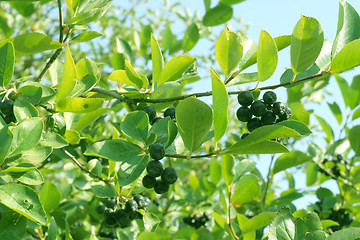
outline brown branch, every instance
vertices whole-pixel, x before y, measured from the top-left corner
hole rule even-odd
[[[105,95],[113,97],[121,101],[131,103],[141,102],[154,103],[159,103],[176,101],[183,100],[190,97],[197,97],[195,98],[210,96],[212,95],[212,91],[202,92],[190,94],[169,98],[160,99],[136,98],[131,98],[127,97],[115,92],[99,88],[94,88],[90,91],[95,92],[97,92]],[[307,77],[296,80],[293,82],[288,82],[275,85],[267,86],[259,88],[250,89],[249,91],[253,91],[257,89],[260,90],[274,89],[303,82],[309,80],[317,78],[331,75],[332,74],[328,72],[324,72],[324,73],[317,74]],[[236,91],[229,91],[228,94],[230,95],[234,95],[238,94],[242,91],[240,90]]]
[[[79,161],[74,157],[76,156],[74,156],[64,149],[61,149],[66,155],[70,157],[77,166],[84,172],[85,172],[90,175],[94,177],[95,178],[99,179],[100,181],[107,182],[111,182],[111,180],[107,179],[105,179],[95,174],[83,167]]]

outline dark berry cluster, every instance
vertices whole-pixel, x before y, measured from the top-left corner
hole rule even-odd
[[[337,156],[331,159],[325,158],[322,162],[322,164],[323,168],[319,168],[319,172],[327,176],[331,176],[330,175],[326,170],[323,170],[328,168],[328,166],[331,166],[330,170],[333,175],[337,177],[343,176],[341,174],[341,172],[340,165],[344,166],[348,171],[350,169],[350,165],[348,160],[343,157],[342,155],[338,154]]]
[[[195,214],[191,216],[184,217],[183,220],[184,223],[193,227],[196,228],[196,229],[201,227],[202,226],[206,226],[206,224],[210,219],[207,213],[204,213],[203,216],[200,217],[196,214]]]
[[[158,116],[157,115],[155,108],[151,106],[146,106],[141,109],[148,114],[150,124],[152,125],[156,123],[157,122],[163,118]],[[175,120],[175,108],[172,107],[165,110],[163,116],[165,117],[169,116],[172,120]]]
[[[341,208],[337,210],[331,208],[331,212],[328,218],[339,223],[339,226],[333,226],[331,227],[332,231],[337,231],[341,229],[346,226],[348,226],[353,222],[353,218],[349,213],[348,214],[344,208]]]
[[[237,110],[236,115],[239,121],[247,122],[247,127],[250,132],[259,127],[266,125],[271,125],[281,121],[288,120],[291,116],[291,109],[287,106],[281,102],[277,101],[277,96],[273,91],[269,91],[265,92],[263,96],[263,100],[255,100],[252,94],[248,91],[243,91],[238,94],[238,101],[241,107]],[[246,135],[241,138],[247,137]]]
[[[142,219],[142,214],[136,210],[143,209],[145,212],[148,211],[151,201],[148,197],[140,195],[135,195],[134,197],[126,202],[124,209],[119,206],[114,199],[107,199],[104,204],[97,205],[96,211],[101,214],[105,215],[104,223],[107,227],[116,228],[116,227],[125,228],[130,226],[131,220],[136,219]]]
[[[7,124],[11,123],[12,122],[16,123],[16,118],[15,118],[13,110],[14,106],[14,102],[11,100],[6,100],[2,102],[0,102],[0,111],[1,109],[0,117],[2,117]]]
[[[152,159],[148,164],[146,169],[147,171],[147,175],[145,175],[142,181],[144,188],[153,188],[157,194],[161,194],[167,192],[170,188],[170,184],[174,184],[177,180],[178,176],[177,171],[172,167],[168,167],[164,169],[163,165],[160,161],[165,155],[165,147],[159,143],[155,143],[150,146],[149,150],[150,156]],[[160,177],[160,180],[155,178]]]

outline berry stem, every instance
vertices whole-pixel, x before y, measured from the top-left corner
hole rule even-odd
[[[231,234],[232,234],[233,239],[240,239],[236,234],[232,226],[231,217],[231,206],[232,206],[231,202],[231,198],[234,187],[234,185],[230,185],[232,186],[229,186],[229,194],[228,198],[229,204],[227,211],[228,209],[227,218],[227,222],[229,226]]]
[[[214,151],[210,153],[201,155],[196,155],[190,156],[186,155],[174,154],[165,154],[166,157],[177,158],[199,158],[210,157],[215,156],[219,151],[220,153],[220,149],[215,151]]]

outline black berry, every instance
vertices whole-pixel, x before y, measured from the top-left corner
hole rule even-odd
[[[255,116],[258,116],[259,117],[263,115],[267,110],[266,104],[262,101],[261,100],[257,100],[253,102],[250,108],[251,109],[251,113]]]
[[[165,155],[165,147],[160,143],[155,143],[150,146],[149,151],[151,158],[155,160],[161,160]]]
[[[138,207],[138,205],[136,201],[134,200],[128,200],[125,205],[125,211],[129,213],[137,211]]]
[[[287,120],[291,117],[292,113],[291,109],[287,106],[285,106],[284,113],[279,115],[279,119],[282,121]]]
[[[237,110],[236,115],[238,120],[243,122],[247,122],[252,118],[252,114],[249,108],[247,107],[241,107]]]
[[[100,214],[104,214],[105,212],[105,206],[104,205],[100,205],[96,207],[96,211]]]
[[[107,199],[105,203],[105,206],[108,208],[114,208],[116,205],[117,204],[115,200],[109,199]]]
[[[112,208],[106,208],[104,214],[105,212],[105,216],[111,216],[113,213],[114,212]]]
[[[1,112],[6,115],[10,115],[14,113],[13,112],[14,102],[10,100],[5,100],[5,101],[1,103],[0,108]]]
[[[145,188],[149,188],[149,189],[154,187],[156,182],[156,179],[153,177],[149,175],[145,175],[142,181],[143,185]]]
[[[142,110],[146,112],[148,115],[150,124],[155,118],[156,116],[156,111],[154,107],[150,106],[145,106]]]
[[[269,105],[275,103],[277,99],[277,95],[272,91],[268,91],[264,93],[263,97],[263,101],[267,104]]]
[[[156,177],[161,176],[161,175],[163,171],[163,164],[159,161],[158,161],[152,160],[154,161],[150,161],[147,166],[147,171],[148,175],[153,176],[151,177]]]
[[[155,125],[154,124],[162,119],[161,117],[155,117],[153,121],[152,120],[151,125]]]
[[[115,213],[114,215],[117,222],[120,226],[122,228],[124,228],[130,226],[130,220],[128,215],[125,210],[121,209],[118,209]]]
[[[164,117],[170,116],[169,117],[174,120],[175,118],[175,108],[172,107],[167,109],[164,111]]]
[[[263,124],[264,125],[270,125],[275,123],[276,121],[276,115],[272,112],[270,111],[268,111],[264,113],[261,117],[261,121]]]
[[[16,120],[16,119],[14,115],[12,114],[8,115],[6,115],[4,119],[4,120],[6,123],[7,124],[12,123],[10,122],[14,122],[15,124]]]
[[[161,180],[157,180],[155,185],[154,189],[157,194],[162,194],[168,192],[169,188],[170,190],[170,186],[169,184],[164,182]]]
[[[170,184],[174,184],[177,180],[178,176],[177,171],[172,167],[169,167],[165,168],[161,176],[161,180],[165,182],[166,183]]]
[[[137,202],[138,206],[139,209],[143,209],[145,205],[145,198],[141,195],[135,195],[133,199]]]
[[[252,94],[248,91],[243,91],[238,94],[238,100],[239,104],[243,106],[247,106],[251,105],[252,101],[253,103],[254,98]]]
[[[262,123],[260,119],[258,118],[252,118],[247,124],[247,128],[250,132],[257,128],[262,126]]]

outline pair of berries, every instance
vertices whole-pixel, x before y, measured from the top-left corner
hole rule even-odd
[[[155,108],[151,106],[145,106],[142,110],[147,113],[149,118],[149,123],[150,121],[151,125],[155,124],[156,122],[162,119],[161,117],[157,117],[157,114]],[[172,107],[167,109],[164,112],[164,117],[165,117],[169,116],[172,120],[175,120],[175,108]]]
[[[206,225],[206,221],[207,223],[210,219],[207,213],[204,213],[203,216],[200,217],[196,214],[195,214],[192,216],[188,216],[183,218],[183,221],[184,223],[193,227],[196,228],[196,229]]]
[[[288,120],[291,116],[291,109],[280,102],[277,102],[277,95],[272,91],[267,91],[263,96],[263,100],[255,100],[252,94],[248,91],[243,91],[238,94],[238,101],[241,107],[237,110],[236,115],[239,121],[247,122],[247,127],[250,132],[259,127],[266,125],[271,125],[281,121]]]
[[[326,158],[322,161],[322,165],[326,168],[326,165],[332,165],[326,163],[330,162],[328,163],[332,162],[333,166],[331,167],[331,171],[333,175],[337,177],[341,176],[341,170],[339,166],[339,164],[342,164],[348,171],[350,168],[349,162],[345,159],[344,159],[342,155],[340,155],[340,154],[336,156],[336,158],[330,160]],[[330,176],[324,169],[320,168],[319,171],[325,175],[328,176]]]
[[[160,161],[165,155],[165,148],[161,143],[156,143],[150,146],[149,151],[150,155],[153,160],[150,161],[147,166],[147,175],[145,175],[142,181],[144,188],[153,188],[157,194],[161,194],[167,192],[170,188],[170,184],[174,184],[177,180],[178,176],[177,171],[172,167],[168,167],[164,169],[163,165]],[[155,178],[160,177],[160,180]]]
[[[1,116],[8,125],[11,122],[15,122],[17,121],[14,115],[13,109],[14,107],[14,102],[11,100],[6,100],[2,102],[0,102],[0,110],[2,113],[2,114],[0,113],[0,118]],[[4,114],[5,116],[2,115]]]

